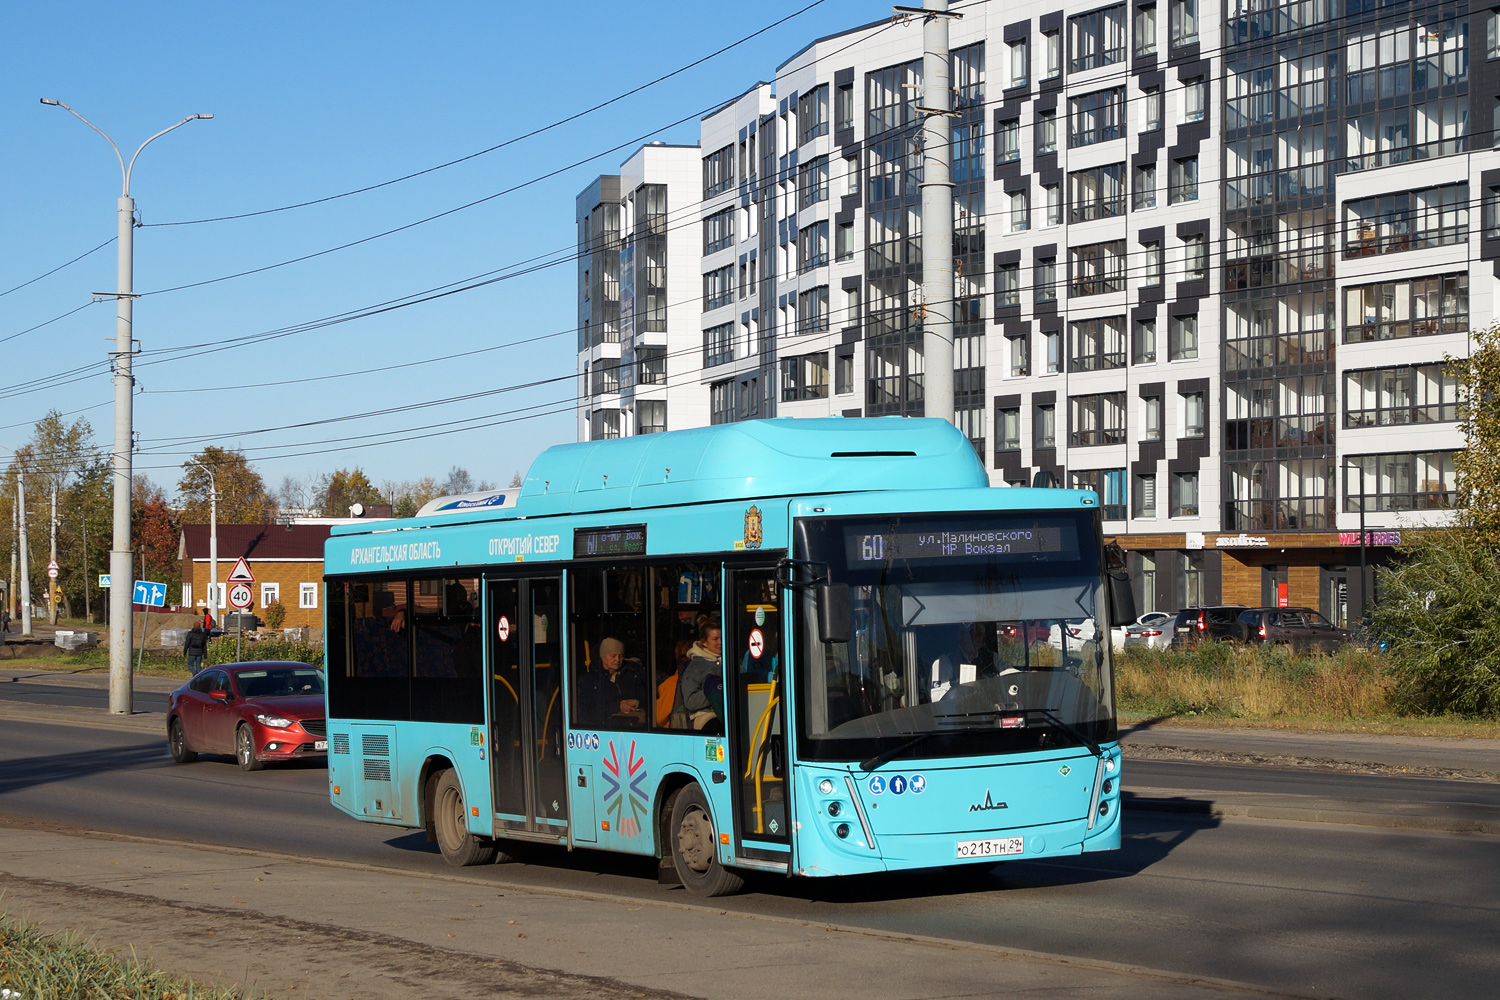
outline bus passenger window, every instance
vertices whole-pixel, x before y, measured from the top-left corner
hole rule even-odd
[[[720,564],[686,563],[652,567],[651,610],[655,623],[650,661],[654,669],[653,681],[656,699],[655,722],[656,728],[706,732],[705,726],[723,732],[722,641],[719,591],[721,570]],[[712,651],[702,642],[710,638],[710,624],[721,648]],[[693,725],[695,712],[702,726]]]
[[[572,571],[571,657],[569,665],[571,728],[630,729],[645,727],[651,708],[645,666],[649,622],[645,609],[644,570],[638,567],[588,568]]]

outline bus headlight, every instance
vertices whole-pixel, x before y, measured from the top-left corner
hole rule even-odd
[[[1104,757],[1104,767],[1106,772],[1111,773],[1116,769],[1116,760],[1112,757]]]
[[[826,778],[820,781],[818,788],[820,792],[825,795],[829,795],[833,793],[834,789],[834,785],[832,781]]]
[[[839,824],[835,831],[836,835],[841,839],[847,839],[850,831],[848,824]]]
[[[840,815],[842,810],[841,803],[837,801],[828,802],[827,810],[830,817],[836,817]]]

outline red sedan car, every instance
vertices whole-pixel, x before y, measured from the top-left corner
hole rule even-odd
[[[322,677],[317,667],[298,662],[268,661],[230,664],[206,668],[170,695],[167,722],[169,746],[173,759],[181,764],[193,761],[199,752],[234,754],[242,770],[258,770],[267,762],[312,757],[327,759],[325,694]]]

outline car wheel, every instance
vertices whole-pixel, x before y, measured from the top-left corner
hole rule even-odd
[[[710,897],[733,894],[740,891],[745,883],[742,877],[724,868],[717,858],[718,839],[706,799],[699,785],[692,783],[681,789],[673,800],[669,830],[673,864],[685,888],[696,895]]]
[[[241,769],[248,772],[262,769],[265,765],[255,757],[253,736],[250,727],[243,724],[237,728],[235,741],[236,757]]]
[[[496,858],[497,848],[493,841],[470,833],[467,826],[468,811],[458,779],[454,771],[448,768],[438,776],[434,797],[434,824],[437,841],[443,857],[449,864],[461,867],[492,863]]]
[[[189,763],[195,761],[197,757],[197,753],[187,748],[183,724],[179,717],[174,717],[169,724],[169,748],[173,760],[178,763]]]

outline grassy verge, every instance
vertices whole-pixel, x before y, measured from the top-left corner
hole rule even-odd
[[[0,916],[0,987],[23,1000],[91,1000],[98,997],[113,1000],[240,1000],[247,995],[237,990],[207,986],[156,971],[138,960],[121,960],[101,951],[74,934],[53,935],[4,914]]]
[[[1387,656],[1347,647],[1334,655],[1299,655],[1279,646],[1238,647],[1225,643],[1208,643],[1186,650],[1151,650],[1135,647],[1115,656],[1118,710],[1124,718],[1168,718],[1175,722],[1251,725],[1394,734],[1500,737],[1500,723],[1491,720],[1405,714],[1397,709],[1397,685]]]

